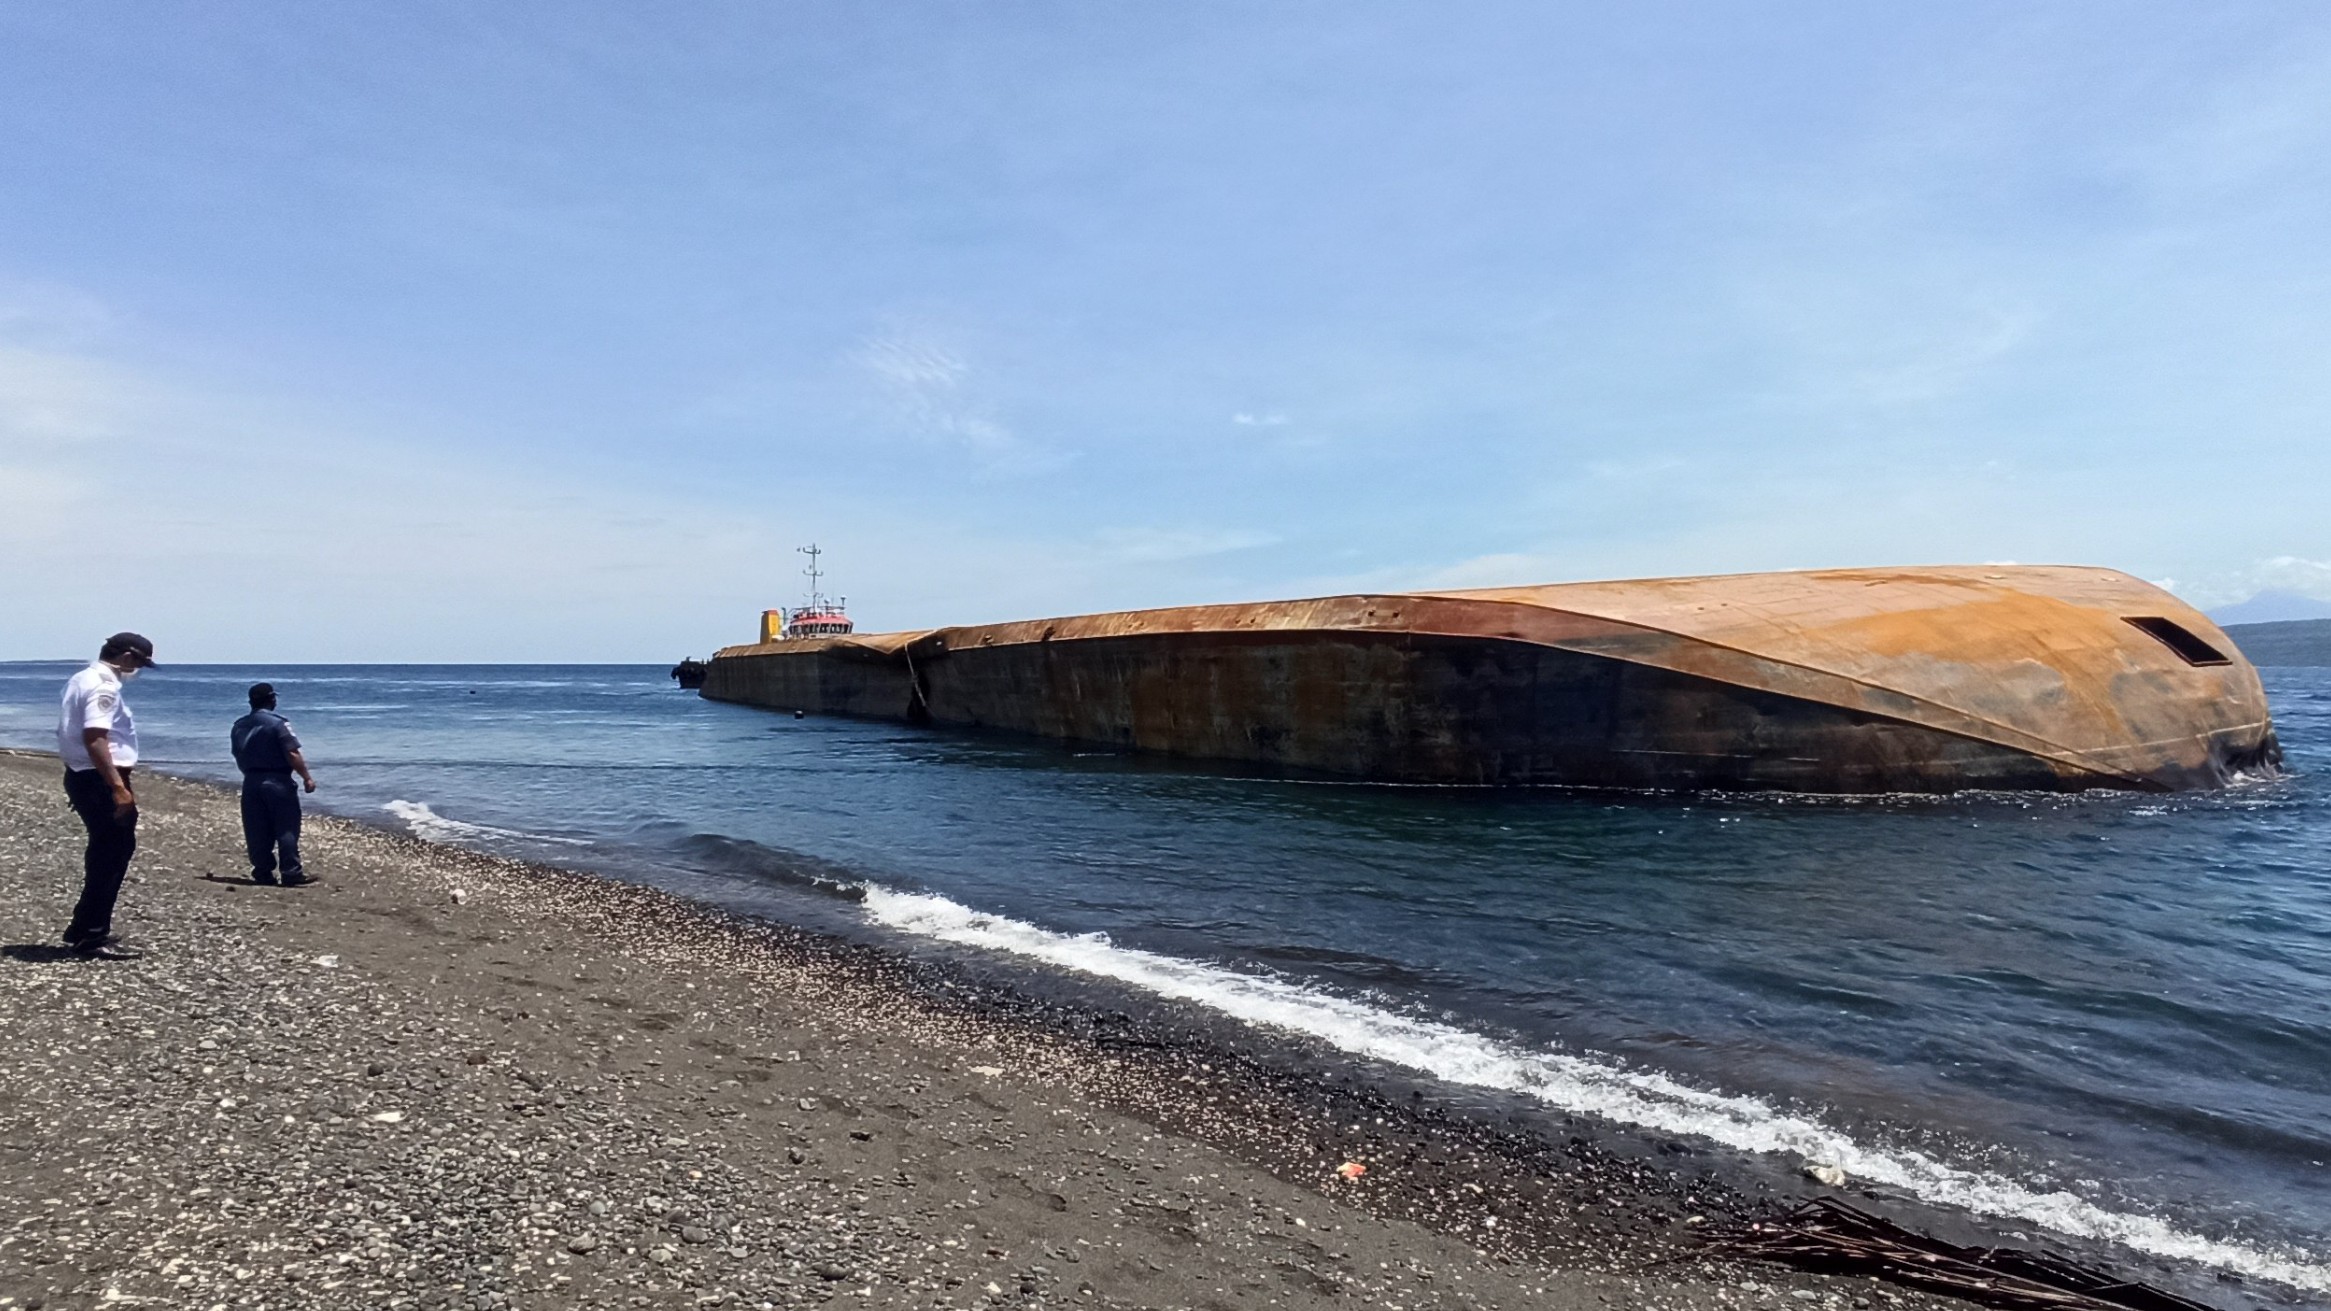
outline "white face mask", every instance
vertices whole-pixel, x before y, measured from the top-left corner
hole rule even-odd
[[[116,668],[117,676],[124,682],[134,680],[143,670],[143,666],[124,669]]]

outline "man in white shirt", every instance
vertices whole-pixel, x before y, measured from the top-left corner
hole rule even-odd
[[[65,766],[65,793],[88,832],[82,893],[63,941],[80,955],[120,959],[135,958],[137,950],[111,932],[114,906],[136,846],[137,808],[130,780],[138,753],[134,719],[122,696],[123,684],[154,663],[152,642],[137,634],[123,631],[105,640],[97,660],[68,680],[63,694],[58,732],[59,753]]]

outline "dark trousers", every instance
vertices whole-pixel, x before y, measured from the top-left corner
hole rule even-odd
[[[282,878],[296,881],[305,875],[297,849],[302,818],[298,790],[289,772],[271,771],[245,774],[241,794],[241,818],[254,880],[269,881],[276,877],[279,861]]]
[[[111,789],[96,769],[65,772],[64,791],[89,834],[84,859],[84,885],[71,922],[64,935],[68,945],[102,942],[111,932],[113,909],[136,847],[137,812],[134,806],[125,814],[117,815]],[[119,772],[127,784],[132,771],[123,768]]]

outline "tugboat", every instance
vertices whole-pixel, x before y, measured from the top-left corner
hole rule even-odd
[[[789,611],[780,610],[764,613],[764,641],[847,636],[854,632],[854,625],[845,612],[846,598],[829,599],[823,595],[819,585],[823,575],[819,567],[820,548],[815,543],[796,550],[810,558],[805,573],[811,583],[806,604]]]
[[[675,680],[681,689],[700,689],[705,682],[708,666],[702,661],[691,657],[684,659],[671,669],[669,676]]]

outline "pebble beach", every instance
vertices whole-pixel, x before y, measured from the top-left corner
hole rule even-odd
[[[1575,1138],[1559,1144],[1307,1071],[1160,1017],[1030,998],[945,966],[705,908],[654,890],[555,867],[501,860],[311,813],[305,847],[320,884],[292,891],[248,883],[232,794],[211,784],[141,774],[141,844],[116,924],[148,952],[138,961],[77,960],[53,944],[77,888],[80,835],[49,756],[0,753],[0,1248],[0,1307],[385,1307],[877,1306],[1890,1308],[1959,1305],[1889,1285],[1713,1259],[1698,1241],[1704,1226],[1745,1218],[1759,1205],[1691,1164]]]

